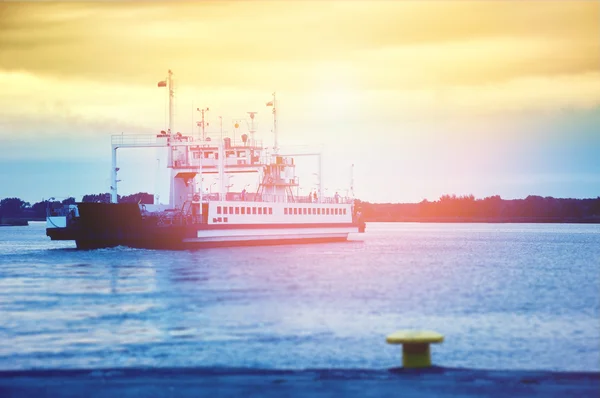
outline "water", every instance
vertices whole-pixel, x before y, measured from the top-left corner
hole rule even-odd
[[[386,345],[384,335],[402,328],[431,329],[445,334],[446,342],[432,347],[434,363],[445,366],[495,369],[600,370],[600,225],[500,224],[368,224],[368,233],[354,236],[349,243],[176,251],[157,251],[120,248],[76,252],[73,242],[51,242],[45,235],[43,222],[26,227],[0,228],[0,369],[142,367],[199,367],[212,366],[278,368],[387,368],[400,365],[399,347]]]

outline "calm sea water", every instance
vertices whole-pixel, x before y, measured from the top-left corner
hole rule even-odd
[[[368,233],[354,236],[349,243],[176,251],[156,251],[119,248],[77,252],[71,242],[52,242],[45,236],[44,223],[33,223],[28,227],[0,228],[0,369],[131,367],[199,367],[212,366],[278,368],[386,368],[400,365],[400,347],[385,344],[385,335],[400,328],[429,329],[444,333],[446,342],[432,347],[434,363],[444,366],[499,369],[600,370],[600,225],[466,224],[367,224]]]

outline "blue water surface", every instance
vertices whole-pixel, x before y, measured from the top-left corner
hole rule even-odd
[[[367,233],[354,235],[348,243],[207,249],[194,251],[160,251],[119,248],[85,251],[75,251],[73,242],[52,242],[45,236],[44,223],[33,223],[29,226],[0,228],[0,369],[143,367],[199,367],[212,366],[269,368],[388,368],[400,365],[400,348],[385,344],[385,335],[398,329],[431,329],[446,335],[445,343],[431,347],[436,365],[475,368],[600,371],[600,225],[536,224],[456,224],[368,223]]]

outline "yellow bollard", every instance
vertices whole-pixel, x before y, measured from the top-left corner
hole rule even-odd
[[[431,366],[430,343],[440,343],[444,341],[444,336],[438,333],[431,331],[422,331],[400,330],[387,336],[386,342],[390,344],[403,344],[402,356],[403,368],[425,368]]]

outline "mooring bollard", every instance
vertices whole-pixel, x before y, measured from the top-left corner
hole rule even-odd
[[[430,343],[442,343],[445,337],[437,332],[429,331],[422,331],[400,330],[387,336],[386,341],[390,344],[402,344],[402,362],[404,368],[425,368],[431,366]]]

